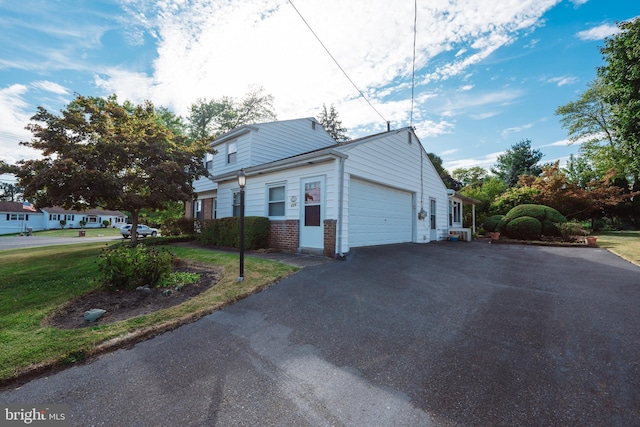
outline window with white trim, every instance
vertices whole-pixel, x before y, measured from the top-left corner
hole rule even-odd
[[[212,215],[211,219],[216,219],[217,217],[217,198],[213,198],[212,201]]]
[[[227,144],[227,162],[228,164],[235,163],[237,159],[237,143],[234,141]]]
[[[269,217],[285,217],[285,195],[286,193],[284,184],[275,184],[267,187],[267,213]]]
[[[7,214],[7,221],[21,221],[28,220],[28,214],[24,214],[20,213],[20,214],[13,213],[11,214]]]

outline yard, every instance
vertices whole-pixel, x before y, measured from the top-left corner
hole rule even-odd
[[[245,261],[245,281],[237,283],[238,256],[209,250],[176,246],[170,248],[180,259],[193,261],[214,267],[222,273],[216,285],[179,305],[111,324],[89,326],[72,329],[61,329],[44,325],[44,321],[57,308],[73,298],[96,289],[98,285],[95,279],[97,271],[96,257],[104,246],[103,242],[62,246],[0,251],[0,344],[4,350],[0,353],[0,384],[20,374],[35,373],[47,367],[71,364],[97,354],[170,329],[203,316],[218,308],[256,292],[295,272],[298,268],[277,262],[249,257]]]
[[[595,234],[598,238],[597,243],[600,248],[605,248],[629,261],[633,262],[638,265],[640,265],[640,231],[609,231]]]

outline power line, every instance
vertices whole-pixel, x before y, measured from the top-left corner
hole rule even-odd
[[[413,51],[412,72],[412,76],[411,99],[410,122],[410,127],[413,127],[413,120],[414,102],[415,80],[415,74],[416,52],[417,25],[417,0],[414,0],[414,24],[413,28],[414,32],[413,37]]]
[[[334,62],[357,91],[360,95],[381,118],[387,123],[389,123],[379,111],[378,111],[364,94],[353,81],[331,53],[315,32],[291,0],[288,1],[294,9],[305,24],[321,45]]]

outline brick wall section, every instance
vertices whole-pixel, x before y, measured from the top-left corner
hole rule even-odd
[[[299,220],[285,220],[277,221],[271,220],[270,224],[269,247],[275,249],[293,252],[298,250],[299,246]]]
[[[187,201],[185,204],[185,217],[189,219],[192,219],[193,217],[193,202],[191,201]]]
[[[203,199],[203,217],[205,220],[213,218],[212,217],[213,198]]]
[[[336,248],[336,240],[337,220],[333,219],[324,219],[324,248],[323,255],[329,257],[334,257]]]

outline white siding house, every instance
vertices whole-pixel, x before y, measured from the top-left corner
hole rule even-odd
[[[313,118],[244,126],[223,136],[214,143],[218,153],[208,160],[212,176],[199,180],[195,185],[198,198],[187,206],[187,216],[203,219],[237,216],[238,192],[237,172],[243,167],[247,175],[245,194],[245,215],[269,217],[271,225],[270,246],[281,249],[324,253],[327,257],[345,253],[354,247],[406,242],[424,243],[447,238],[449,202],[447,190],[411,127],[390,131],[342,143],[336,143]]]
[[[21,202],[4,202],[0,201],[0,234],[25,233],[30,229],[32,231],[37,231],[61,228],[60,220],[66,220],[65,228],[81,228],[81,221],[85,222],[84,228],[96,228],[103,227],[103,221],[108,221],[110,227],[119,227],[126,224],[127,216],[119,211],[110,211],[99,209],[94,209],[83,211],[66,210],[58,207],[47,208],[43,208],[33,211],[27,210],[26,206]]]

